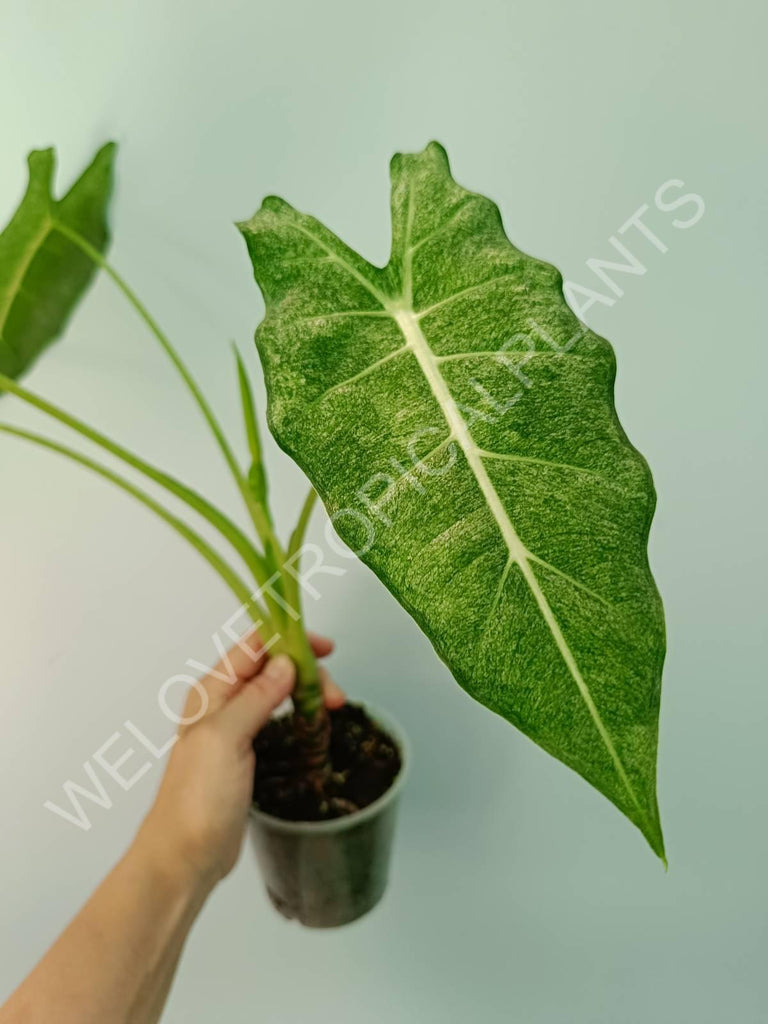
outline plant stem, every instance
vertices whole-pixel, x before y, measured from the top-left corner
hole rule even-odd
[[[306,633],[302,620],[299,620],[288,627],[283,648],[292,658],[296,666],[297,677],[292,696],[294,707],[299,716],[311,720],[325,707],[318,664]]]
[[[317,496],[312,487],[304,502],[296,525],[291,535],[283,565],[284,588],[288,600],[299,618],[288,627],[287,647],[297,666],[297,680],[293,695],[294,707],[298,716],[311,721],[324,711],[324,702],[318,666],[303,625],[299,564],[302,545]]]
[[[310,784],[320,793],[332,769],[329,754],[331,731],[331,722],[325,703],[319,667],[300,619],[288,633],[286,650],[296,663],[296,681],[292,696],[294,709],[293,730],[302,754],[303,769]]]
[[[253,394],[247,371],[238,350],[234,347],[245,431],[252,463],[247,479],[263,513],[265,530],[271,541],[265,545],[265,558],[274,565],[280,583],[280,596],[285,599],[287,611],[284,623],[285,633],[278,648],[293,657],[296,667],[296,681],[293,693],[293,700],[298,739],[304,749],[307,766],[314,772],[327,773],[329,729],[329,722],[325,709],[319,670],[303,624],[298,566],[301,546],[316,497],[314,489],[310,489],[285,553],[278,544],[270,543],[274,537],[273,520],[269,509],[267,479],[264,469],[263,454]]]
[[[274,570],[274,581],[281,600],[287,597],[286,579],[284,568],[285,555],[275,531],[268,501],[268,489],[254,399],[248,374],[236,345],[233,345],[237,368],[241,405],[246,437],[251,458],[251,465],[247,477],[248,486],[254,502],[255,525],[264,545],[265,557]],[[286,601],[288,607],[284,609],[283,624],[287,627],[290,604]]]

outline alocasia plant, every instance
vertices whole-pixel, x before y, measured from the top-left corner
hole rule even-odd
[[[315,220],[272,196],[242,228],[268,311],[257,333],[270,402],[270,424],[279,443],[305,470],[323,498],[338,530],[417,620],[462,686],[596,786],[641,829],[657,854],[665,856],[655,792],[657,730],[664,634],[662,607],[647,564],[646,544],[655,501],[650,472],[620,427],[613,404],[614,356],[608,343],[580,325],[565,303],[557,270],[518,251],[506,238],[496,205],[454,183],[442,148],[432,143],[421,155],[396,156],[392,165],[393,257],[383,270],[370,265]],[[62,201],[52,197],[53,152],[30,154],[30,188],[0,239],[0,392],[11,392],[150,479],[208,522],[239,557],[248,573],[247,580],[200,534],[132,481],[75,449],[17,427],[0,423],[0,430],[62,454],[107,478],[156,513],[198,550],[252,615],[297,662],[296,733],[319,785],[327,764],[327,723],[316,664],[301,619],[296,564],[314,495],[312,491],[286,548],[279,543],[270,514],[256,418],[247,373],[238,358],[238,375],[251,467],[243,469],[203,394],[168,337],[104,256],[114,147],[106,146]],[[169,356],[211,430],[245,505],[257,543],[202,495],[17,382],[63,327],[98,266],[112,278]]]
[[[434,142],[418,155],[396,155],[392,162],[392,255],[384,269],[371,265],[320,223],[273,196],[241,227],[267,307],[256,337],[267,381],[270,426],[281,447],[304,469],[328,508],[337,529],[419,623],[462,687],[596,786],[641,829],[656,854],[665,857],[655,786],[660,682],[665,647],[662,605],[647,563],[647,538],[656,500],[648,465],[627,439],[613,407],[614,357],[610,344],[581,325],[563,299],[561,276],[554,268],[517,250],[507,239],[496,204],[454,182],[444,150]]]

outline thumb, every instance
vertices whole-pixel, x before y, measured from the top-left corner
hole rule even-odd
[[[268,661],[263,671],[253,679],[244,683],[241,690],[233,696],[220,713],[223,720],[242,740],[251,741],[268,720],[272,712],[292,691],[296,674],[295,665],[287,655],[279,655]]]

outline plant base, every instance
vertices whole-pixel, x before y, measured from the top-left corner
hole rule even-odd
[[[347,814],[337,805],[327,807],[327,813],[337,815],[323,820],[287,820],[265,812],[255,805],[251,814],[251,834],[268,893],[274,906],[284,916],[315,928],[335,927],[352,922],[368,912],[379,902],[386,888],[398,800],[407,769],[406,744],[401,731],[387,716],[377,713],[371,716],[375,729],[386,737],[397,753],[398,772],[384,792],[362,809]],[[348,779],[348,792],[354,792],[354,779]],[[339,775],[337,761],[332,767],[332,774]]]

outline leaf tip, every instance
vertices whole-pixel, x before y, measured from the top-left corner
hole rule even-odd
[[[663,834],[657,808],[654,808],[652,815],[648,817],[642,822],[638,822],[642,832],[651,848],[661,861],[665,869],[668,870],[668,865]]]
[[[241,383],[245,380],[247,380],[247,373],[243,359],[238,347],[235,341],[232,341],[231,344],[237,367],[238,373]]]
[[[656,853],[661,861],[665,871],[669,871],[669,864],[665,850],[663,838],[659,830],[658,841],[658,845],[654,847]]]

